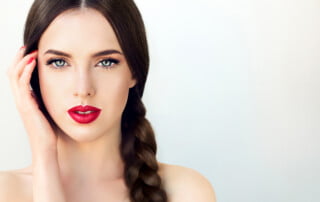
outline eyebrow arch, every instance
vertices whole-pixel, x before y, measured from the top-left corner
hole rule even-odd
[[[93,57],[97,57],[107,55],[114,54],[118,54],[123,55],[120,51],[112,49],[108,49],[110,50],[105,50],[98,52],[94,54],[93,53]],[[44,54],[49,54],[49,53],[61,56],[68,57],[70,58],[72,56],[69,54],[61,51],[51,49],[47,50]]]
[[[97,57],[107,55],[114,54],[118,54],[123,55],[120,51],[112,49],[108,50],[101,51],[93,55],[93,57]]]
[[[71,57],[71,55],[63,52],[61,51],[51,49],[47,50],[44,54],[45,56],[45,54],[49,54],[49,53],[61,56],[70,57]]]

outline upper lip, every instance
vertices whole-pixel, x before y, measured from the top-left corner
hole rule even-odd
[[[97,111],[101,111],[100,109],[89,105],[82,106],[84,105],[79,105],[77,106],[76,106],[68,110],[68,112],[72,112],[79,111],[84,112],[88,111],[92,111],[96,112]]]

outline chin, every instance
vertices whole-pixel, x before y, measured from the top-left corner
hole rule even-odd
[[[94,130],[94,129],[89,127],[85,128],[81,127],[73,128],[68,127],[70,128],[62,129],[61,130],[62,133],[58,135],[63,135],[65,138],[70,139],[76,142],[82,143],[87,142],[91,142],[97,139],[103,135],[103,133],[102,132],[98,130]]]

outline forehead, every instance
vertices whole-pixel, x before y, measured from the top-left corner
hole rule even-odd
[[[88,51],[95,51],[98,49],[112,48],[120,50],[120,46],[117,39],[115,34],[110,24],[104,16],[99,12],[93,9],[87,8],[81,8],[83,9],[68,10],[62,13],[55,18],[48,27],[43,34],[40,39],[39,44],[39,49],[44,48],[53,48],[62,49],[68,51],[78,50],[84,49]]]

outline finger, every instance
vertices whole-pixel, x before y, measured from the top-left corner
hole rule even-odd
[[[14,67],[13,66],[11,71],[12,71],[9,76],[10,82],[10,84],[14,92],[16,92],[18,90],[19,82],[19,78],[21,73],[27,64],[28,62],[32,57],[30,54],[26,56]]]
[[[33,52],[24,57],[16,66],[16,68],[15,68],[13,73],[12,74],[13,80],[17,81],[19,80],[21,75],[24,70],[24,69],[29,62],[30,62],[31,58],[36,58],[37,56],[37,51],[33,51]]]
[[[34,57],[31,57],[28,62],[28,63],[25,67],[23,72],[22,72],[20,77],[19,80],[20,87],[24,89],[22,90],[30,91],[30,81],[32,74],[33,71],[36,65],[36,61]]]
[[[25,67],[19,79],[17,87],[17,94],[18,100],[17,105],[18,103],[18,109],[20,105],[22,111],[27,112],[33,109],[37,105],[37,101],[35,96],[33,96],[33,92],[30,85],[30,81],[32,74],[33,71],[36,65],[36,61],[35,58],[31,58],[28,63]]]
[[[28,64],[28,62],[31,62],[31,58],[35,58],[37,54],[37,52],[32,52],[34,53],[29,54],[22,59],[12,73],[11,72],[10,79],[10,85],[17,100],[19,100],[21,96],[21,93],[20,88],[26,88],[26,87],[20,84],[20,77],[22,73]],[[24,92],[24,89],[23,90]],[[24,95],[25,97],[25,94]]]
[[[26,49],[26,46],[22,46],[18,51],[15,56],[11,64],[7,70],[7,75],[10,76],[16,66],[23,57],[24,54]]]

